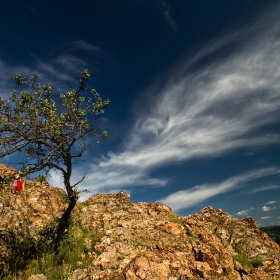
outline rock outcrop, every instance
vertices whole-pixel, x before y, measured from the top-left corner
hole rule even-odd
[[[80,210],[76,209],[76,212],[81,219],[81,226],[93,231],[105,232],[105,236],[95,248],[101,255],[93,259],[92,266],[84,269],[83,273],[90,279],[194,279],[246,279],[257,280],[280,279],[279,271],[280,249],[278,245],[259,229],[253,219],[249,217],[239,221],[221,210],[210,207],[206,207],[199,212],[187,218],[183,217],[172,212],[170,208],[159,202],[153,204],[142,202],[136,204],[130,202],[128,193],[122,192],[116,195],[108,194],[95,194],[87,201],[81,204]],[[262,262],[261,267],[244,267],[233,258],[244,253],[250,261],[259,258]],[[78,279],[77,275],[83,271],[79,270],[74,273],[71,279]]]
[[[4,267],[5,261],[8,256],[9,252],[6,247],[7,240],[9,240],[11,236],[30,236],[35,237],[43,228],[46,225],[56,217],[61,217],[62,213],[66,206],[65,192],[58,188],[51,187],[47,181],[44,182],[28,181],[25,184],[25,190],[19,193],[12,193],[10,185],[6,185],[2,188],[0,188],[0,269]],[[4,164],[0,164],[0,175],[4,176],[6,175],[10,175],[14,176],[20,172]]]
[[[87,251],[83,257],[88,259],[87,265],[72,272],[68,279],[72,280],[85,279],[132,280],[140,279],[151,280],[165,280],[186,279],[191,280],[206,279],[258,280],[280,279],[280,248],[277,244],[258,228],[254,220],[248,217],[240,221],[236,218],[232,218],[223,210],[207,207],[187,218],[176,214],[167,206],[160,202],[154,203],[141,202],[137,203],[130,202],[130,195],[123,191],[117,194],[95,194],[86,201],[77,204],[74,213],[79,227],[89,231],[102,233],[102,239],[97,243],[92,251]],[[9,252],[5,247],[5,237],[12,229],[19,234],[36,234],[40,228],[52,219],[52,215],[60,216],[65,206],[62,194],[63,190],[51,187],[46,183],[28,182],[26,187],[25,194],[16,196],[9,193],[7,189],[2,190],[0,210],[0,253],[3,260]],[[238,256],[246,257],[251,265],[247,267],[239,261]],[[86,244],[91,241],[84,239]]]

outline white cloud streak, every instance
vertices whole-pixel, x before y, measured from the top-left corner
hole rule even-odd
[[[240,211],[233,215],[242,216],[248,215],[248,212],[253,209],[254,209],[252,206],[251,208],[243,210]]]
[[[14,74],[23,73],[23,75],[28,76],[34,75],[34,72],[29,68],[25,66],[20,66],[14,67],[10,66],[0,59],[0,81],[1,93],[1,97],[5,99],[6,97],[7,99],[10,94],[11,90],[15,88],[16,87],[11,76]]]
[[[266,186],[258,188],[255,189],[249,192],[250,193],[256,193],[258,192],[271,190],[275,189],[279,189],[280,187],[280,186],[276,185],[269,185],[271,186]]]
[[[124,151],[117,153],[110,152],[97,163],[90,164],[74,170],[74,181],[79,181],[82,172],[88,171],[88,178],[80,185],[93,191],[111,191],[143,185],[152,186],[164,186],[169,182],[169,178],[153,178],[149,175],[151,170],[174,163],[185,161],[196,158],[216,157],[242,147],[251,147],[263,145],[268,145],[279,142],[279,135],[274,132],[262,134],[257,133],[259,129],[277,122],[279,116],[280,94],[280,30],[279,7],[275,7],[274,13],[267,14],[254,25],[215,41],[199,51],[190,59],[169,73],[169,78],[167,82],[160,79],[145,93],[144,103],[139,102],[141,109],[137,110],[135,124],[127,134],[126,145]],[[76,79],[77,69],[84,67],[85,62],[68,53],[58,57],[47,63],[38,59],[33,69],[21,67],[11,69],[0,60],[0,83],[2,90],[9,87],[6,83],[6,73],[22,73],[27,76],[36,74],[34,70],[39,68],[39,74],[47,83],[52,77],[56,77],[54,86],[58,85],[59,90],[64,91],[58,84],[62,82],[70,83]],[[239,184],[258,177],[255,170],[227,180],[219,184],[206,184],[181,192],[188,200],[183,202],[177,192],[164,199],[172,205],[177,198],[181,208],[202,201],[208,198],[230,190]],[[72,50],[82,49],[96,51],[95,47],[81,41],[77,41],[72,44]],[[197,67],[204,60],[210,61],[208,65],[202,68]],[[270,173],[272,169],[263,169],[263,177]],[[56,175],[56,185],[61,183]],[[188,195],[194,198],[192,202],[188,199]],[[226,57],[224,53],[232,50]],[[66,68],[68,72],[59,71]]]
[[[243,210],[236,213],[235,215],[241,216],[249,214],[248,213],[249,209],[245,209],[247,210]]]
[[[136,110],[136,120],[126,139],[123,151],[118,153],[110,152],[101,159],[100,163],[92,164],[88,170],[89,178],[82,185],[94,191],[106,191],[113,188],[122,189],[142,185],[164,185],[168,183],[168,178],[151,178],[149,174],[151,170],[157,169],[161,166],[197,158],[217,157],[239,148],[270,145],[279,142],[279,133],[273,132],[260,134],[259,130],[269,125],[275,124],[279,119],[280,93],[280,20],[277,16],[278,6],[275,11],[265,15],[253,26],[249,26],[241,31],[220,39],[204,48],[191,59],[170,73],[168,81],[159,80],[138,100],[139,106]],[[200,198],[209,197],[209,192],[202,187],[196,193]],[[211,62],[203,68],[198,68],[199,63],[204,59]],[[212,185],[213,196],[219,193],[216,187]],[[226,56],[218,56],[230,50],[232,51]],[[221,190],[225,190],[228,186],[221,186]],[[81,170],[75,170],[78,175]],[[94,179],[94,186],[90,183]]]
[[[80,50],[84,50],[88,51],[93,52],[101,51],[101,49],[96,46],[93,45],[81,40],[77,40],[77,41],[72,42],[69,44],[71,47],[69,51]]]
[[[27,67],[23,66],[11,67],[0,60],[0,76],[1,96],[5,99],[9,97],[11,90],[15,89],[20,90],[20,89],[16,87],[15,83],[11,76],[19,73],[23,76],[28,78],[33,75],[38,75],[39,77],[38,81],[42,84],[49,83],[56,91],[60,93],[64,92],[69,89],[69,85],[71,85],[70,89],[71,91],[72,87],[77,85],[77,79],[80,75],[83,69],[82,67],[78,68],[68,69],[69,72],[66,73],[60,70],[64,65],[63,58],[57,58],[47,63],[39,59],[38,59],[34,67]],[[68,64],[71,63],[69,58]]]
[[[261,220],[268,219],[272,218],[272,216],[265,216],[261,217]]]
[[[160,200],[174,210],[189,208],[202,202],[210,198],[227,192],[234,189],[241,187],[244,183],[260,178],[271,175],[276,174],[277,172],[276,168],[272,167],[270,168],[260,169],[248,172],[228,179],[220,183],[205,184],[193,187],[189,189],[176,192]]]
[[[267,202],[268,205],[271,204],[277,203],[277,201],[271,201]]]
[[[11,75],[20,73],[22,76],[29,77],[33,75],[38,75],[40,84],[49,83],[59,94],[78,86],[78,79],[80,78],[81,72],[86,67],[87,63],[85,60],[74,54],[72,52],[77,50],[82,51],[100,52],[102,50],[95,46],[80,40],[75,42],[66,43],[63,49],[58,55],[47,61],[41,60],[35,53],[30,53],[31,57],[35,58],[34,66],[10,66],[0,59],[0,77],[1,97],[6,98],[8,97],[11,90],[16,88]]]

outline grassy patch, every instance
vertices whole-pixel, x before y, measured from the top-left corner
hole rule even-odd
[[[37,239],[31,238],[18,239],[17,237],[12,238],[8,246],[11,252],[10,258],[8,262],[8,270],[0,272],[0,279],[7,280],[23,280],[35,274],[44,274],[48,279],[57,280],[67,279],[75,269],[91,265],[93,260],[89,252],[94,252],[98,255],[100,253],[95,251],[95,246],[102,238],[105,234],[91,232],[82,228],[74,220],[73,218],[67,233],[61,243],[59,248],[59,252],[55,255],[53,248],[53,238],[56,228],[56,223],[54,222],[44,228]]]
[[[247,268],[253,267],[255,268],[259,267],[263,265],[262,258],[260,256],[256,256],[258,257],[252,259],[248,259],[247,254],[244,252],[241,253],[233,257],[234,261],[242,265],[242,267]],[[236,266],[235,269],[237,270],[240,268]]]
[[[183,225],[185,223],[185,219],[177,214],[176,213],[172,213],[170,216],[169,214],[168,221],[176,223]]]
[[[216,234],[217,228],[217,226],[212,224],[210,224],[209,228],[213,234]]]

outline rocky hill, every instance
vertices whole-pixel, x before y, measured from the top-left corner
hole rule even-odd
[[[14,235],[23,237],[28,236],[36,236],[40,230],[42,230],[55,216],[60,217],[62,214],[66,206],[66,201],[64,191],[58,188],[53,188],[46,182],[27,181],[25,191],[20,194],[13,194],[9,185],[7,185],[0,189],[0,269],[3,269],[7,257],[9,252],[6,247],[6,244],[9,238]],[[0,165],[0,176],[10,175],[14,176],[20,172],[11,167],[1,164]]]
[[[261,227],[260,229],[264,232],[268,234],[270,238],[271,237],[279,246],[280,244],[280,226],[270,226],[266,227]]]
[[[75,220],[79,228],[94,233],[101,233],[101,238],[91,247],[91,238],[84,238],[85,253],[80,256],[88,261],[81,263],[80,267],[69,272],[67,279],[71,280],[86,279],[131,280],[141,279],[152,280],[173,280],[177,279],[194,280],[202,279],[261,280],[280,279],[280,247],[265,233],[261,231],[251,217],[247,217],[239,222],[237,218],[232,218],[222,210],[211,207],[207,207],[187,218],[173,213],[171,209],[161,202],[153,203],[142,202],[131,203],[129,194],[123,191],[117,194],[95,194],[86,201],[78,204],[74,211]],[[3,268],[10,252],[6,245],[11,232],[23,236],[28,235],[35,236],[50,221],[56,216],[60,216],[66,205],[64,190],[52,187],[46,182],[41,183],[31,181],[26,183],[26,189],[22,195],[16,195],[11,193],[8,186],[1,190],[0,207],[0,255]],[[16,174],[16,170],[0,164],[0,175],[9,173]],[[27,279],[51,279],[46,275],[34,275]]]

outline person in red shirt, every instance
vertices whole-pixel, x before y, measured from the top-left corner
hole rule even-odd
[[[22,176],[22,174],[19,174],[16,179],[15,187],[15,191],[20,191],[24,190],[24,182]]]

